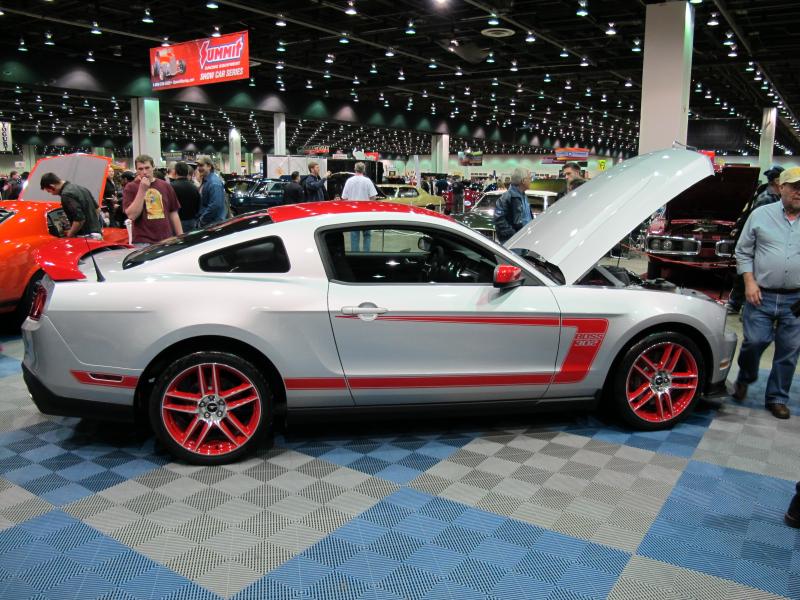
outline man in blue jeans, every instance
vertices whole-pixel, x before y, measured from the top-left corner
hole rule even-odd
[[[774,341],[775,345],[773,363],[767,383],[765,398],[766,407],[776,418],[787,419],[791,416],[788,405],[790,388],[800,352],[800,319],[793,314],[791,306],[800,301],[800,167],[793,167],[782,172],[779,179],[781,200],[755,209],[746,222],[736,248],[737,270],[744,278],[746,302],[743,313],[744,338],[738,360],[739,372],[732,394],[735,400],[744,400],[749,385],[757,380],[760,359],[765,349]]]

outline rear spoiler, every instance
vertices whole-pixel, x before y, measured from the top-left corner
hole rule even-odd
[[[85,238],[61,238],[44,245],[34,251],[33,256],[35,261],[53,281],[59,281],[80,280],[85,278],[85,274],[79,269],[79,263],[82,258],[102,249],[113,249],[132,248],[129,245]]]

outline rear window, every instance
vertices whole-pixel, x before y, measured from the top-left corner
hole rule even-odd
[[[284,273],[289,271],[289,260],[284,246],[281,239],[273,236],[268,238],[250,241],[216,251],[201,257],[200,262],[201,270],[209,272],[242,273]]]
[[[1,223],[6,220],[14,214],[12,211],[2,208],[0,208],[0,223]]]
[[[246,215],[177,237],[174,237],[133,252],[126,256],[123,262],[123,269],[128,269],[173,253],[230,235],[264,225],[272,223],[271,217],[265,213]]]

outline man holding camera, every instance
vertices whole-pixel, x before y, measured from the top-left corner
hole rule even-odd
[[[766,407],[776,418],[787,419],[791,416],[788,406],[790,388],[800,352],[800,241],[800,167],[793,167],[782,172],[779,179],[781,201],[762,206],[753,211],[745,224],[736,247],[737,270],[744,278],[746,302],[742,316],[744,337],[738,360],[739,372],[732,394],[735,400],[744,400],[749,385],[757,380],[760,359],[765,349],[774,341],[774,356],[771,371],[767,382],[765,398]]]

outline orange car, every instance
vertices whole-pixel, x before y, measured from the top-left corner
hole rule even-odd
[[[84,186],[95,194],[98,201],[103,188],[108,158],[88,155],[74,155],[40,160],[31,172],[26,187],[19,200],[0,201],[0,292],[0,313],[14,313],[15,320],[21,322],[28,314],[36,284],[44,273],[37,263],[36,256],[39,249],[59,238],[63,238],[71,225],[58,198],[38,189],[42,173],[53,172],[65,179]],[[127,245],[128,235],[124,228],[104,228],[103,233],[104,241],[81,238],[72,238],[64,245],[67,253],[72,247],[84,254],[87,248],[107,245],[108,241]]]

